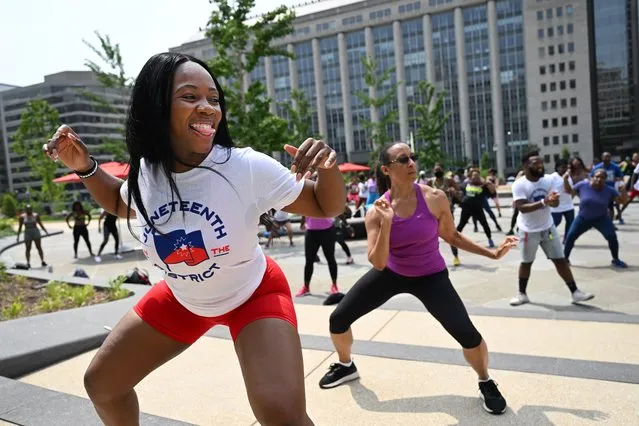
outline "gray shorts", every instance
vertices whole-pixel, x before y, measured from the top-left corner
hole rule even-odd
[[[547,230],[538,232],[525,232],[519,229],[519,245],[522,263],[532,263],[535,259],[536,253],[539,245],[549,259],[563,259],[564,257],[563,246],[561,242],[561,238],[554,225]]]
[[[39,229],[35,228],[29,228],[24,230],[24,241],[26,242],[30,242],[36,240],[41,239],[41,235]]]

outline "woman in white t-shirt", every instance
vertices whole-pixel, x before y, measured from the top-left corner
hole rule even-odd
[[[313,424],[306,413],[303,362],[290,288],[281,270],[273,260],[264,256],[257,239],[259,216],[272,208],[314,217],[332,217],[341,213],[345,197],[343,179],[336,165],[336,153],[322,141],[307,139],[298,149],[287,145],[284,150],[295,157],[290,171],[270,157],[247,148],[235,148],[227,128],[226,107],[222,89],[204,62],[190,56],[174,53],[163,53],[151,57],[140,72],[132,91],[126,134],[130,165],[128,181],[124,182],[100,169],[77,134],[69,126],[61,126],[44,149],[48,155],[76,171],[95,200],[106,210],[128,220],[150,261],[164,272],[164,280],[153,286],[113,329],[89,366],[84,378],[85,389],[105,424],[138,424],[139,408],[134,388],[146,375],[186,349],[214,325],[227,325],[230,329],[253,411],[260,424]],[[314,183],[305,179],[317,170],[320,178]]]
[[[564,159],[557,159],[555,167],[555,172],[551,176],[554,188],[559,194],[559,205],[556,207],[550,207],[551,214],[553,219],[554,225],[558,228],[563,218],[565,218],[565,230],[563,236],[563,244],[565,240],[571,225],[575,217],[572,194],[567,192],[564,187],[564,181],[563,177],[568,168],[568,161]]]

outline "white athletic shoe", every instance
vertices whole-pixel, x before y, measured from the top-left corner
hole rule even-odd
[[[94,259],[96,263],[100,263],[102,262],[102,258],[99,256],[95,256]]]
[[[123,256],[119,255],[121,254],[117,254],[115,255],[116,259],[120,260],[123,259]]]
[[[511,298],[510,305],[513,306],[519,306],[530,302],[530,301],[527,295],[523,293],[519,293],[517,296],[512,299]]]
[[[585,293],[581,290],[577,289],[573,294],[572,292],[572,303],[579,303],[581,302],[590,300],[594,298],[594,294],[589,293]]]

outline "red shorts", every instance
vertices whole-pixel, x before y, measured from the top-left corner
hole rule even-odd
[[[629,192],[629,197],[631,201],[636,197],[639,196],[639,190],[633,189]]]
[[[257,320],[267,318],[277,318],[288,322],[297,329],[297,320],[289,286],[284,274],[275,261],[267,257],[267,267],[260,285],[246,302],[233,310],[223,315],[215,317],[202,317],[188,310],[178,302],[164,280],[154,285],[135,306],[134,310],[140,317],[144,321],[161,333],[178,341],[189,344],[193,343],[214,326],[219,325],[228,326],[234,341],[245,326]]]
[[[347,201],[349,202],[353,201],[353,202],[357,203],[359,199],[359,197],[358,193],[354,194],[352,193],[348,193],[347,197]]]

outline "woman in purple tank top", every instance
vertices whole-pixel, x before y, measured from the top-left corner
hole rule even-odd
[[[398,143],[381,149],[377,183],[381,196],[367,213],[365,221],[368,238],[368,258],[374,267],[359,280],[340,302],[330,318],[331,337],[339,357],[339,363],[332,364],[320,383],[320,388],[331,388],[360,377],[351,357],[351,348],[353,341],[351,326],[356,320],[380,306],[397,294],[406,293],[416,296],[462,347],[466,359],[478,375],[480,395],[485,410],[494,414],[502,414],[506,409],[506,402],[488,372],[488,352],[486,344],[472,323],[464,305],[450,282],[445,262],[439,251],[439,237],[452,246],[493,259],[501,259],[516,243],[516,237],[508,237],[497,249],[487,249],[464,237],[455,227],[447,196],[441,190],[414,183],[417,175],[415,157],[406,144]]]

